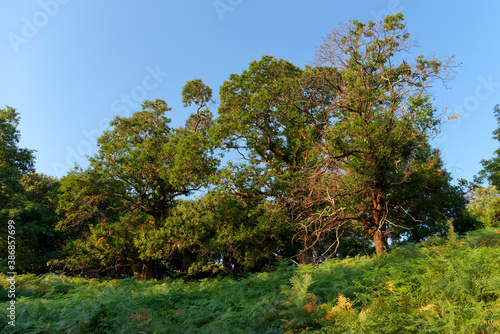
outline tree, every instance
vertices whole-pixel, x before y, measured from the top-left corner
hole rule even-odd
[[[18,129],[20,115],[14,108],[8,107],[0,110],[0,219],[5,228],[0,231],[0,248],[7,250],[7,222],[12,219],[15,223],[16,231],[15,239],[16,245],[16,270],[20,271],[39,272],[47,271],[46,262],[57,256],[56,249],[59,238],[53,227],[57,221],[56,208],[56,194],[59,184],[56,179],[43,175],[34,173],[34,151],[24,148],[19,148],[20,133]]]
[[[16,263],[18,268],[31,273],[40,273],[48,271],[50,269],[47,265],[48,262],[60,257],[58,244],[62,241],[62,236],[54,229],[60,217],[56,214],[57,206],[57,193],[60,185],[59,180],[43,174],[33,173],[22,176],[20,182],[23,189],[15,219],[17,228],[16,233]]]
[[[467,207],[470,214],[484,224],[485,227],[500,227],[500,193],[494,186],[490,185],[485,187],[477,185],[471,188],[469,195],[469,202]]]
[[[483,167],[477,176],[474,177],[474,183],[471,187],[471,191],[469,196],[470,202],[468,206],[469,212],[486,226],[497,226],[500,219],[500,200],[498,190],[500,187],[500,148],[494,151],[494,156],[490,159],[483,159],[481,163]],[[497,104],[493,110],[498,126],[493,132],[493,139],[500,141],[500,105]],[[486,181],[489,183],[486,187],[480,185]]]
[[[115,272],[121,268],[135,266],[138,261],[137,256],[138,251],[133,242],[133,235],[130,230],[130,225],[120,219],[127,215],[128,211],[122,200],[107,196],[101,192],[104,181],[99,174],[90,169],[84,170],[76,168],[61,179],[61,185],[58,196],[58,212],[62,218],[57,225],[57,230],[66,235],[66,242],[63,246],[64,258],[51,261],[52,265],[59,269],[66,270],[79,270],[87,275],[99,277],[101,272]]]
[[[266,265],[272,265],[279,257],[284,255],[289,247],[290,231],[286,225],[286,221],[276,212],[271,209],[270,203],[257,198],[242,198],[233,194],[224,193],[218,190],[214,190],[199,199],[180,202],[165,221],[164,238],[173,241],[172,247],[178,247],[182,252],[183,257],[190,256],[190,261],[182,260],[184,264],[190,264],[189,268],[179,268],[192,274],[221,271],[230,272],[246,272],[260,270]]]
[[[455,64],[452,57],[444,60],[419,56],[412,62],[402,59],[401,53],[410,51],[413,45],[406,30],[402,14],[388,16],[380,23],[352,21],[331,32],[316,52],[316,67],[303,70],[288,62],[268,57],[254,63],[240,75],[232,74],[221,88],[221,104],[214,136],[221,139],[224,146],[238,151],[251,167],[242,188],[234,190],[244,196],[272,197],[277,205],[286,212],[287,216],[301,241],[304,263],[313,260],[313,247],[342,230],[351,233],[361,228],[380,254],[389,249],[388,238],[392,235],[397,238],[396,227],[410,229],[415,228],[419,219],[411,217],[410,211],[417,208],[417,202],[430,203],[436,195],[459,193],[451,188],[449,175],[445,173],[437,150],[431,150],[429,142],[439,130],[440,120],[427,92],[435,79],[449,81]],[[431,215],[427,214],[424,225],[430,225],[440,208]],[[454,215],[453,210],[443,210],[443,216]]]
[[[4,109],[0,109],[0,205],[2,208],[0,212],[3,216],[5,222],[7,218],[11,219],[12,215],[7,212],[8,208],[12,206],[22,189],[20,182],[22,176],[34,171],[34,158],[33,151],[25,148],[19,148],[18,145],[20,138],[20,133],[17,128],[19,124],[20,118],[19,113],[13,108],[7,107]]]
[[[486,180],[493,186],[497,189],[500,189],[500,148],[494,152],[494,157],[490,159],[483,159],[481,162],[483,168],[475,178],[476,183],[480,184]],[[493,139],[500,141],[500,105],[497,104],[494,108],[494,115],[497,120],[498,128],[493,131]]]
[[[311,68],[303,70],[287,61],[265,56],[259,61],[255,61],[240,75],[234,74],[225,82],[220,91],[221,104],[219,108],[219,116],[211,132],[212,137],[220,142],[221,147],[231,150],[236,150],[245,161],[242,165],[229,165],[224,174],[230,178],[223,184],[231,187],[230,191],[243,198],[257,198],[272,200],[274,210],[278,210],[283,213],[295,235],[293,239],[301,245],[300,256],[302,262],[312,262],[312,247],[318,238],[310,233],[305,221],[313,218],[319,208],[304,201],[311,189],[306,189],[300,186],[307,180],[309,170],[314,168],[318,161],[316,148],[328,116],[324,107],[330,98],[329,91],[322,89],[323,85],[317,80],[318,72]]]
[[[419,56],[412,62],[401,59],[400,53],[410,51],[413,45],[405,28],[402,13],[388,16],[380,23],[353,21],[334,30],[326,37],[316,53],[316,63],[319,68],[326,68],[325,80],[336,97],[330,104],[332,125],[326,129],[324,135],[328,156],[326,160],[336,164],[336,169],[342,171],[341,188],[349,190],[337,192],[333,197],[343,209],[343,218],[363,225],[365,234],[375,244],[376,252],[380,254],[389,249],[387,240],[396,222],[391,221],[394,212],[409,209],[408,197],[397,195],[416,187],[426,192],[411,199],[417,200],[423,196],[432,196],[432,191],[427,191],[424,186],[444,177],[438,151],[429,149],[429,140],[437,133],[440,120],[426,93],[435,78],[445,82],[451,78],[451,71],[454,65],[453,57],[444,60]]]
[[[448,233],[448,221],[453,221],[454,230],[461,234],[474,229],[480,228],[481,224],[472,217],[467,210],[467,192],[463,184],[453,185],[450,173],[445,170],[437,151],[429,153],[437,158],[436,172],[425,175],[418,175],[419,182],[411,183],[403,187],[395,187],[390,194],[390,198],[396,198],[399,205],[390,216],[389,220],[399,223],[391,227],[391,237],[393,241],[419,242],[433,235],[443,235]]]
[[[19,124],[20,118],[19,113],[13,108],[7,107],[4,109],[0,109],[0,162],[2,167],[15,169],[22,174],[26,174],[34,171],[34,157],[33,153],[35,151],[24,148],[19,148],[18,145],[20,138],[20,133],[17,128]]]
[[[59,180],[42,174],[30,173],[21,176],[16,182],[15,194],[5,206],[0,210],[0,216],[4,221],[13,220],[15,224],[16,262],[16,271],[21,272],[42,273],[50,269],[45,263],[59,257],[58,244],[61,240],[61,236],[54,230],[59,217],[56,212],[57,206],[57,190],[59,186]],[[0,240],[0,246],[7,250],[7,229],[5,229]]]
[[[61,197],[61,209],[66,213],[66,219],[60,223],[62,228],[67,227],[79,228],[85,231],[84,238],[72,243],[74,254],[78,254],[78,267],[85,264],[82,260],[96,264],[129,265],[137,277],[146,279],[152,277],[154,261],[166,261],[170,255],[161,244],[170,240],[159,240],[161,228],[164,220],[175,206],[179,197],[189,195],[207,184],[208,178],[217,166],[217,161],[211,157],[205,126],[209,126],[210,114],[189,117],[186,127],[174,129],[168,126],[170,120],[164,114],[170,110],[163,100],[144,101],[142,111],[134,113],[132,117],[116,117],[110,124],[114,127],[102,135],[98,141],[99,152],[91,158],[88,170],[76,170],[63,180],[63,191]],[[209,99],[210,91],[206,88],[201,102]],[[109,257],[98,257],[100,247]],[[198,122],[191,121],[197,117],[203,120],[203,126]],[[78,187],[70,186],[73,182],[81,185]],[[191,101],[192,96],[185,101]]]

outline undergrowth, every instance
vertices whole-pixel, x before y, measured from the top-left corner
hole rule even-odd
[[[16,326],[9,325],[7,316],[0,317],[1,333],[262,333],[500,333],[500,230],[489,229],[474,232],[462,238],[432,238],[421,244],[408,244],[397,247],[388,255],[330,260],[318,266],[310,265],[295,267],[286,262],[279,263],[273,271],[249,275],[242,279],[223,278],[193,282],[168,279],[158,281],[114,280],[98,280],[49,275],[40,276],[22,275],[16,277]],[[0,301],[5,314],[10,300],[7,295],[8,282],[3,274],[0,278]]]

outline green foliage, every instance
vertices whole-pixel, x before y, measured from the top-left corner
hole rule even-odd
[[[500,194],[494,186],[490,185],[486,187],[478,186],[473,187],[469,195],[469,202],[467,208],[470,214],[477,219],[487,227],[496,227],[500,226]]]
[[[199,130],[206,131],[212,126],[212,114],[208,108],[206,108],[208,103],[211,102],[212,94],[212,89],[204,84],[201,79],[195,79],[186,83],[182,91],[184,107],[190,106],[194,103],[198,107],[197,112],[192,114],[188,119],[186,123],[187,127],[194,129],[195,131]]]
[[[353,21],[334,30],[324,40],[316,55],[317,63],[320,69],[325,68],[331,73],[336,73],[326,81],[336,99],[329,106],[331,123],[324,135],[327,154],[325,165],[334,167],[343,173],[336,181],[339,194],[332,195],[346,218],[363,226],[366,235],[374,242],[378,255],[388,249],[387,237],[398,239],[405,229],[407,237],[415,232],[415,238],[425,237],[437,231],[433,225],[440,222],[436,217],[439,213],[455,215],[446,207],[447,200],[454,195],[449,176],[444,170],[437,151],[430,148],[429,139],[436,134],[440,122],[427,91],[435,79],[449,80],[453,62],[451,58],[444,62],[434,59],[419,57],[413,61],[401,58],[400,53],[411,49],[412,44],[406,31],[402,14],[388,15],[381,23]]]
[[[247,166],[238,166],[230,165],[221,175],[228,190],[243,197],[258,197],[269,200],[273,203],[273,210],[280,211],[296,234],[296,242],[304,249],[310,245],[312,236],[300,223],[313,218],[319,208],[307,204],[305,198],[309,192],[307,181],[309,170],[313,169],[317,160],[316,144],[327,117],[323,104],[330,94],[322,88],[319,72],[309,67],[305,71],[287,61],[264,55],[261,60],[254,61],[239,75],[233,73],[220,89],[221,104],[215,126],[211,130],[211,136],[224,148],[237,150],[246,162]]]
[[[444,169],[437,150],[431,149],[429,141],[438,131],[440,119],[428,93],[434,79],[449,81],[454,66],[453,58],[442,60],[420,56],[413,61],[402,59],[399,54],[412,48],[402,14],[388,15],[381,23],[352,21],[334,30],[325,38],[316,55],[316,66],[301,69],[287,61],[268,56],[250,64],[248,70],[230,76],[221,88],[221,106],[211,134],[225,148],[238,151],[250,166],[231,190],[236,194],[269,198],[288,220],[295,233],[294,241],[301,245],[300,259],[304,262],[323,259],[329,256],[325,242],[333,239],[340,229],[363,233],[374,243],[378,255],[389,249],[388,239],[411,238],[418,240],[443,231],[445,220],[465,217],[465,202],[461,188],[451,186],[451,177]],[[464,220],[462,227],[469,228]]]
[[[42,174],[31,173],[23,176],[20,181],[23,188],[23,199],[14,218],[16,222],[16,264],[17,268],[26,272],[37,273],[48,271],[47,262],[60,256],[58,252],[58,246],[62,239],[61,234],[55,231],[55,226],[59,218],[56,212],[57,206],[57,194],[60,184],[58,180]],[[0,247],[4,246],[0,241]]]
[[[54,226],[58,219],[56,212],[57,201],[56,194],[59,184],[57,180],[47,176],[34,173],[34,151],[17,147],[21,136],[17,129],[20,118],[15,109],[8,107],[0,110],[0,219],[3,227],[0,231],[0,265],[3,272],[7,259],[7,222],[12,219],[15,223],[16,269],[20,272],[43,272],[48,270],[46,265],[47,261],[57,256],[56,249],[59,237],[54,231]]]
[[[440,122],[427,91],[434,79],[448,80],[453,61],[419,57],[411,63],[398,55],[412,47],[402,14],[395,14],[378,23],[351,21],[328,35],[317,53],[315,66],[302,69],[285,60],[267,56],[253,62],[240,74],[232,74],[220,89],[220,105],[216,121],[208,107],[212,100],[212,89],[199,79],[188,81],[182,91],[184,107],[196,107],[183,127],[172,128],[167,113],[171,110],[163,100],[145,101],[141,110],[130,117],[116,117],[98,140],[99,150],[86,169],[76,168],[60,181],[33,173],[33,151],[19,148],[19,116],[13,108],[0,109],[0,218],[18,220],[18,268],[35,272],[46,271],[45,264],[75,274],[96,276],[123,273],[149,279],[160,266],[164,270],[157,275],[186,273],[190,275],[237,274],[261,269],[282,258],[298,258],[299,263],[322,262],[334,256],[342,257],[373,253],[372,242],[378,255],[389,249],[388,237],[395,241],[423,241],[431,235],[444,235],[447,230],[461,233],[479,227],[478,222],[466,214],[463,188],[451,186],[451,177],[444,169],[437,150],[431,148],[428,141],[436,132]],[[214,153],[217,149],[237,151],[243,158],[244,164],[227,163],[221,170]],[[293,316],[286,319],[290,329],[313,324]],[[149,325],[149,313],[142,309],[129,317]],[[297,310],[303,307],[304,297],[289,295],[289,301]],[[97,326],[109,310],[100,309],[92,323]],[[205,189],[205,196],[187,201],[184,197]],[[58,259],[57,244],[66,257]],[[3,234],[0,247],[5,247],[6,239]],[[446,223],[451,218],[454,226],[447,228]]]
[[[486,226],[498,226],[499,222],[500,199],[498,191],[500,184],[500,148],[494,152],[494,157],[488,160],[482,160],[481,163],[483,168],[475,178],[475,185],[472,187],[470,195],[470,202],[468,208],[469,212]],[[500,105],[496,105],[494,108],[494,112],[499,128],[493,131],[493,138],[500,142]],[[489,181],[489,184],[486,188],[479,185],[485,181]]]
[[[58,225],[61,230],[73,233],[73,237],[64,248],[67,256],[66,263],[70,269],[92,269],[103,270],[120,267],[130,267],[136,276],[147,278],[153,274],[154,261],[167,261],[172,254],[163,244],[170,244],[172,240],[160,239],[164,222],[180,196],[186,196],[207,185],[210,174],[214,172],[218,162],[210,155],[209,141],[203,129],[191,124],[175,129],[169,127],[170,120],[165,115],[170,109],[163,100],[144,101],[142,111],[134,113],[131,117],[116,117],[111,123],[112,129],[106,132],[98,139],[99,153],[90,159],[90,167],[86,170],[76,169],[61,181],[60,212],[66,216]]]
[[[22,187],[20,180],[22,176],[34,171],[33,167],[34,161],[33,150],[17,147],[20,139],[20,134],[17,129],[20,119],[19,113],[13,108],[9,107],[0,110],[0,217],[3,223],[12,218],[18,210],[18,206],[22,204]]]
[[[458,235],[455,230],[453,223],[453,220],[449,220],[445,223],[447,223],[448,229],[447,234],[449,242],[449,243],[453,245],[457,243],[458,239]]]
[[[391,238],[396,241],[400,239],[412,242],[418,242],[434,235],[443,235],[447,232],[446,221],[452,219],[456,231],[461,234],[474,229],[481,228],[481,224],[467,213],[467,200],[465,196],[466,192],[462,185],[452,185],[449,173],[444,170],[442,162],[436,155],[436,164],[429,173],[417,173],[410,179],[414,183],[409,186],[395,187],[390,194],[389,200],[397,201],[402,206],[389,215],[387,219],[398,224],[392,228]],[[434,152],[431,156],[438,153]],[[430,151],[429,147],[425,148]]]
[[[228,272],[255,271],[274,262],[278,255],[283,255],[283,250],[289,247],[290,232],[281,216],[270,210],[269,203],[258,199],[244,199],[234,195],[213,191],[196,200],[186,201],[180,201],[169,217],[165,220],[162,240],[171,240],[172,247],[189,258],[191,263],[183,263],[188,267],[190,273],[223,271]],[[163,244],[163,248],[170,246]]]
[[[315,295],[308,292],[310,285],[314,283],[311,274],[307,273],[301,274],[303,275],[297,274],[290,278],[290,284],[281,286],[282,293],[287,297],[287,300],[282,304],[285,308],[280,314],[284,323],[283,329],[288,330],[294,330],[304,328],[308,325],[314,324],[313,323],[309,313],[312,313],[317,306],[317,299]]]
[[[500,189],[500,148],[494,152],[494,157],[490,159],[481,161],[483,168],[475,178],[477,183],[481,183],[486,180],[493,186]],[[493,139],[494,139],[500,142],[500,105],[496,105],[493,110],[495,117],[497,120],[498,128],[493,131]]]
[[[189,106],[193,103],[198,106],[205,106],[211,100],[212,94],[212,89],[208,86],[204,85],[201,79],[196,79],[191,81],[187,82],[183,89],[182,93],[183,97],[183,102],[185,107]]]
[[[19,297],[16,311],[18,315],[16,327],[9,327],[2,318],[0,326],[2,332],[27,333],[45,331],[56,333],[64,332],[73,333],[130,333],[138,331],[148,333],[280,333],[279,304],[280,292],[279,285],[291,275],[290,266],[284,265],[269,273],[256,274],[244,279],[237,281],[231,279],[209,280],[187,283],[169,280],[157,281],[115,280],[99,281],[50,275],[39,278],[33,276],[17,278],[19,289],[24,295]],[[2,279],[1,282],[4,287],[7,282]]]
[[[19,113],[13,108],[7,107],[4,109],[0,109],[0,166],[3,168],[9,168],[17,171],[22,174],[26,174],[34,171],[34,160],[33,151],[25,148],[19,148],[18,145],[20,138],[20,133],[17,128],[19,124],[20,118]]]
[[[431,244],[419,245],[411,244],[395,248],[391,253],[381,258],[363,258],[347,259],[339,263],[331,260],[319,267],[312,278],[318,282],[310,286],[308,291],[316,296],[319,301],[316,314],[317,325],[311,325],[307,333],[421,333],[460,332],[458,333],[497,332],[500,327],[500,286],[497,278],[499,267],[498,259],[495,254],[499,249],[500,235],[490,230],[475,231],[472,237],[462,238],[455,242],[449,242],[441,238],[438,246],[434,240]],[[484,235],[497,234],[491,240],[491,248],[475,248],[474,244],[477,239],[481,240]]]
[[[85,170],[76,168],[62,179],[58,202],[58,232],[65,235],[64,258],[50,261],[56,268],[70,270],[73,274],[106,275],[118,269],[142,278],[184,274],[195,275],[232,274],[258,270],[281,258],[295,258],[300,263],[322,262],[330,258],[372,253],[373,244],[377,255],[389,250],[389,238],[395,242],[424,240],[432,235],[443,235],[447,232],[446,221],[452,218],[457,234],[479,227],[478,222],[467,215],[463,188],[452,186],[450,174],[445,171],[438,151],[431,148],[429,140],[437,133],[440,121],[428,91],[435,79],[448,80],[454,64],[452,58],[443,61],[421,56],[412,61],[402,59],[401,52],[410,50],[413,45],[406,30],[403,15],[395,14],[378,23],[350,21],[328,35],[316,55],[316,64],[302,69],[285,60],[267,56],[253,62],[240,74],[232,74],[220,89],[218,116],[215,121],[209,107],[214,92],[198,78],[187,82],[182,92],[184,106],[196,108],[183,127],[172,128],[167,113],[171,110],[163,100],[145,101],[141,110],[130,117],[116,117],[98,141],[99,150]],[[229,162],[221,169],[215,152],[234,150],[244,159],[240,164]],[[200,191],[206,194],[198,199],[184,199]]]
[[[500,245],[500,232],[495,228],[489,228],[481,230],[469,232],[466,239],[471,246],[478,247],[484,246],[489,247],[496,246]]]
[[[439,239],[429,242],[395,247],[391,253],[377,257],[369,256],[327,261],[318,266],[309,265],[294,267],[288,262],[282,262],[267,272],[252,274],[240,279],[224,278],[186,282],[171,279],[139,281],[133,279],[115,280],[98,280],[50,275],[39,276],[29,275],[17,276],[16,327],[8,326],[5,319],[0,320],[0,330],[4,333],[35,333],[40,332],[63,333],[122,333],[126,332],[209,333],[424,333],[494,333],[500,330],[500,229],[488,229],[473,232],[454,241]],[[5,276],[0,276],[0,284],[4,291],[9,287]],[[2,293],[2,308],[6,307],[7,297]]]

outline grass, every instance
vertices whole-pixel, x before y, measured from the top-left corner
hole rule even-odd
[[[318,266],[310,265],[295,267],[283,262],[271,271],[251,275],[242,279],[223,278],[193,282],[167,279],[158,281],[114,280],[98,280],[49,275],[40,276],[28,275],[16,276],[16,327],[8,325],[6,316],[0,316],[0,332],[5,333],[264,333],[500,333],[500,230],[489,229],[474,232],[457,240],[453,239],[432,238],[423,244],[410,244],[399,246],[388,255],[331,260]],[[0,302],[5,313],[9,303],[6,276],[0,276]]]

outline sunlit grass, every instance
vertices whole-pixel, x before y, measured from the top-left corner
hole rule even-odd
[[[318,266],[311,265],[295,267],[283,262],[272,271],[254,274],[242,279],[223,278],[190,282],[169,279],[148,281],[124,280],[99,280],[50,275],[38,277],[31,275],[16,276],[16,327],[7,324],[8,317],[0,317],[1,333],[270,333],[298,332],[337,333],[500,333],[500,230],[490,229],[473,232],[456,240],[432,238],[423,244],[409,244],[395,248],[391,253],[383,256],[360,257],[329,261]],[[3,311],[8,305],[6,276],[0,276],[0,283],[3,287],[0,291]]]

